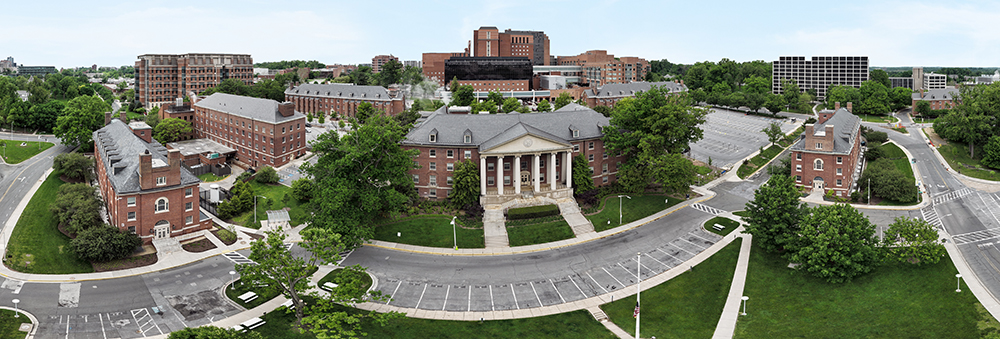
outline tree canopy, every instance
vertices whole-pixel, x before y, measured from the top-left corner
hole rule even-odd
[[[890,260],[918,265],[938,263],[946,253],[946,249],[939,239],[939,234],[935,226],[922,219],[899,216],[889,226],[884,235],[883,244],[888,251],[887,255]]]
[[[153,130],[154,138],[161,143],[169,143],[181,140],[193,131],[192,124],[188,121],[177,118],[168,118],[159,122]]]
[[[481,193],[480,178],[480,171],[477,164],[473,163],[471,159],[466,159],[455,164],[453,175],[454,176],[452,188],[449,199],[454,206],[458,208],[462,208],[470,204],[478,202]]]
[[[969,147],[970,157],[975,158],[975,146],[983,146],[993,135],[1000,135],[1000,88],[1000,82],[995,82],[989,85],[981,86],[965,86],[960,89],[960,102],[952,111],[936,120],[934,124],[934,129],[939,135],[948,140],[966,143]]]
[[[803,216],[809,212],[806,205],[799,201],[800,194],[795,185],[793,177],[789,175],[772,175],[765,184],[759,187],[755,192],[754,199],[746,204],[746,214],[742,219],[749,224],[745,225],[746,232],[754,236],[754,241],[765,250],[773,253],[785,250],[793,246],[800,228],[800,222]]]
[[[100,98],[92,96],[79,96],[69,101],[63,111],[63,114],[57,118],[56,125],[54,129],[54,135],[62,140],[62,144],[73,145],[91,144],[93,132],[102,127],[104,122],[104,113],[111,110],[110,106]]]
[[[452,93],[452,100],[451,102],[452,106],[470,106],[474,103],[475,99],[474,94],[474,88],[470,85],[458,85],[456,90]],[[452,82],[457,84],[456,80]]]
[[[821,205],[810,209],[811,213],[804,216],[802,220],[799,235],[795,240],[795,249],[791,254],[791,262],[802,263],[799,268],[831,283],[840,283],[849,281],[858,276],[872,271],[879,260],[876,250],[878,240],[875,236],[875,226],[862,214],[853,207],[845,203],[835,205]]]

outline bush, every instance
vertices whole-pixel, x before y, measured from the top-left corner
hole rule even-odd
[[[94,160],[80,153],[73,152],[57,155],[53,161],[53,170],[60,171],[69,178],[91,182],[94,176],[93,172],[94,164]]]
[[[59,187],[57,193],[55,200],[49,205],[49,210],[56,218],[59,224],[66,224],[69,233],[78,233],[86,229],[103,224],[99,213],[101,205],[100,201],[97,197],[94,188],[84,183],[78,183],[76,184],[66,184]]]
[[[302,178],[295,180],[292,184],[291,189],[291,193],[294,198],[299,201],[307,201],[312,199],[313,195],[313,183],[310,179],[306,178]]]
[[[242,172],[239,176],[237,176],[235,180],[238,182],[244,182],[250,180],[254,175],[255,174],[249,171],[244,171],[246,172]]]
[[[70,247],[80,259],[95,262],[103,262],[125,258],[132,254],[136,247],[140,246],[142,241],[136,234],[119,229],[105,224],[104,226],[94,227],[81,231],[75,239],[71,240]]]
[[[256,181],[260,183],[269,184],[274,184],[278,182],[279,178],[277,173],[275,169],[269,166],[265,166],[258,171],[256,175]]]
[[[867,150],[864,155],[865,160],[869,161],[873,161],[880,158],[883,158],[885,155],[882,149],[877,145],[869,145]]]
[[[537,218],[559,214],[559,209],[557,205],[545,205],[541,206],[508,209],[507,218],[512,220]]]
[[[878,131],[874,131],[869,129],[864,135],[864,136],[868,143],[877,143],[881,144],[889,140],[886,132]]]
[[[597,189],[592,189],[585,191],[577,191],[580,192],[576,194],[576,197],[582,204],[591,206],[596,208],[599,201],[599,195],[600,191]]]
[[[482,205],[478,201],[472,203],[465,206],[463,210],[465,211],[465,217],[471,219],[480,219],[484,213],[484,209]]]

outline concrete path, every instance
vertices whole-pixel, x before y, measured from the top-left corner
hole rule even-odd
[[[509,248],[509,243],[508,236],[505,225],[505,218],[502,209],[496,208],[498,209],[486,209],[483,218],[483,222],[485,245],[487,249],[505,248]]]
[[[595,229],[591,222],[583,215],[577,203],[573,200],[560,202],[558,205],[561,214],[572,229],[575,235],[578,236],[588,233],[594,233]]]
[[[619,338],[624,339],[635,339],[631,335],[611,321],[607,317],[603,310],[598,307],[591,307],[586,310],[596,317],[597,320],[606,328],[614,334]]]
[[[740,313],[741,299],[744,294],[745,281],[748,268],[748,262],[751,248],[752,236],[748,234],[743,234],[739,258],[736,267],[729,294],[715,332],[713,338],[721,339],[733,337],[737,321]],[[733,233],[742,233],[742,226]]]

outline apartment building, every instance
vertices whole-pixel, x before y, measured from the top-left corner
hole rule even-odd
[[[473,56],[478,57],[525,57],[530,59],[533,65],[550,65],[549,37],[542,31],[524,31],[507,29],[503,32],[492,26],[483,26],[473,32]]]
[[[380,73],[381,67],[387,63],[391,60],[395,60],[395,61],[399,62],[398,58],[392,55],[379,55],[372,58],[372,73]]]
[[[306,145],[305,115],[295,110],[295,104],[288,102],[279,103],[273,100],[233,95],[222,93],[216,93],[194,103],[194,129],[198,138],[206,138],[225,146],[236,150],[235,160],[255,169],[264,166],[278,167],[306,153]]]
[[[198,94],[208,88],[216,86],[224,80],[232,78],[241,80],[248,85],[252,84],[254,75],[252,57],[248,54],[214,54],[191,53],[187,54],[146,54],[138,56],[139,60],[135,62],[135,91],[136,99],[143,104],[147,110],[168,103],[191,92]]]
[[[320,113],[342,117],[355,117],[359,105],[366,102],[372,104],[376,110],[381,110],[390,115],[396,115],[406,109],[404,96],[392,93],[383,87],[379,86],[362,86],[351,84],[303,84],[285,91],[285,100],[294,104],[295,110],[299,112],[314,113]]]
[[[783,94],[781,83],[782,79],[792,79],[796,81],[800,90],[804,91],[812,89],[816,91],[818,99],[825,98],[826,92],[830,85],[841,85],[859,88],[863,82],[869,80],[869,60],[867,56],[815,56],[808,60],[803,56],[782,56],[777,60],[772,62],[772,91],[776,94]]]
[[[947,75],[943,74],[937,74],[933,72],[928,73],[923,73],[923,83],[921,88],[925,90],[941,90],[947,88]]]
[[[604,50],[593,50],[574,56],[560,56],[556,58],[556,64],[563,66],[581,66],[581,82],[589,84],[592,88],[608,84],[626,83],[644,80],[646,75],[650,70],[650,64],[644,59],[636,57],[622,57],[618,58]]]

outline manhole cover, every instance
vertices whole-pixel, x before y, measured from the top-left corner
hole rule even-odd
[[[30,329],[31,331],[33,325],[30,323],[22,323],[21,325],[20,323],[19,331],[26,332],[30,332]]]

